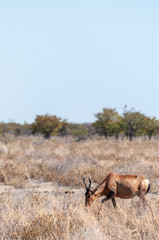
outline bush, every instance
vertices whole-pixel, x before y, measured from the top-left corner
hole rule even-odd
[[[58,133],[62,127],[61,118],[56,117],[58,116],[52,115],[48,115],[48,114],[46,115],[37,115],[37,116],[34,123],[33,124],[33,131],[31,131],[35,134],[36,133],[41,133],[46,138],[50,138],[51,135],[54,135]]]

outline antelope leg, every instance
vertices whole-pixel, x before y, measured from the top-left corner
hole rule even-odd
[[[113,206],[115,208],[117,208],[115,197],[114,197],[110,200],[112,200]]]
[[[116,194],[112,191],[110,191],[110,193],[105,197],[107,198],[102,199],[102,203],[105,203],[103,202],[110,200],[108,199],[114,198],[112,197]]]

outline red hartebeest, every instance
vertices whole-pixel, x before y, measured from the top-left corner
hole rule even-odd
[[[129,199],[134,197],[137,196],[145,203],[145,196],[150,189],[150,185],[149,180],[140,176],[136,175],[119,175],[112,173],[110,173],[105,179],[105,180],[96,187],[93,189],[91,189],[91,179],[89,176],[89,188],[87,185],[85,180],[87,177],[83,178],[83,182],[84,182],[86,188],[85,199],[85,206],[91,206],[95,199],[103,196],[107,197],[102,200],[102,203],[110,199],[111,199],[114,207],[116,207],[116,202],[115,197],[118,197],[124,199]]]

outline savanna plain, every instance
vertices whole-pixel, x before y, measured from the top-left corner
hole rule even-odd
[[[128,139],[123,139],[116,140],[112,138],[107,140],[99,137],[95,137],[80,142],[70,137],[53,137],[47,140],[40,136],[23,136],[15,137],[8,135],[0,138],[0,239],[8,240],[13,239],[34,240],[85,240],[134,239],[159,239],[159,139],[155,139],[149,140],[145,138],[136,138],[131,143]],[[111,201],[101,202],[102,198],[96,200],[89,210],[85,208],[85,188],[83,181],[83,176],[92,176],[92,185],[95,186],[103,180],[110,172],[121,174],[137,174],[149,179],[151,184],[150,192],[146,196],[147,202],[151,208],[147,206],[144,208],[138,197],[127,200],[117,198],[117,209],[114,209]]]

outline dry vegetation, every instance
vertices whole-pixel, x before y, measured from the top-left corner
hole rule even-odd
[[[117,140],[112,139],[106,140],[99,138],[78,142],[71,138],[58,138],[54,137],[49,140],[45,140],[41,137],[20,137],[16,138],[9,136],[0,140],[0,239],[21,239],[25,240],[42,239],[78,240],[115,239],[159,239],[159,140],[155,140],[137,139],[132,142],[125,140]],[[117,199],[118,210],[114,210],[111,201],[102,204],[99,198],[89,210],[84,208],[84,193],[85,189],[82,180],[84,176],[91,174],[94,185],[104,179],[106,175],[111,172],[122,174],[138,174],[150,179],[151,183],[151,191],[147,196],[147,200],[152,208],[152,213],[149,208],[144,209],[138,198],[127,200]]]

